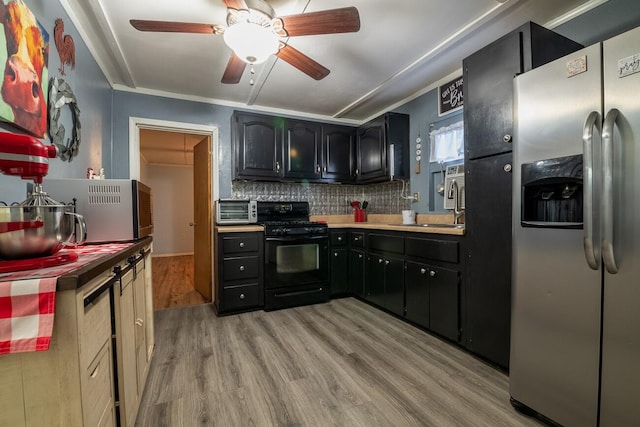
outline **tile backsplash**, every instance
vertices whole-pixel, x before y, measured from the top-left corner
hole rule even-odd
[[[346,200],[368,201],[367,212],[377,214],[398,214],[404,209],[411,209],[411,200],[406,200],[401,197],[403,186],[402,181],[394,181],[377,184],[359,185],[329,184],[295,183],[267,182],[241,181],[232,181],[232,199],[248,199],[262,201],[309,201],[310,215],[332,215],[351,214],[353,210],[348,204]],[[407,180],[404,195],[412,194],[410,190],[410,184]]]

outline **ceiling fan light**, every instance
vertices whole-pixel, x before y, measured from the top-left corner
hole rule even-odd
[[[223,36],[224,40],[228,47],[232,49],[239,58],[248,63],[254,64],[258,64],[267,60],[270,55],[274,54],[278,51],[279,43],[279,38],[270,28],[248,22],[242,22],[233,25],[226,29]]]

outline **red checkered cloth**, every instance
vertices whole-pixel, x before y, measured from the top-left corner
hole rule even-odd
[[[52,334],[54,319],[56,290],[57,276],[52,278],[34,279],[0,282],[0,354],[39,351],[44,351],[49,349]]]

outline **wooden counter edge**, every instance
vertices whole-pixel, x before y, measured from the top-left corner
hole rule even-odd
[[[118,252],[106,255],[66,274],[58,278],[57,282],[56,291],[74,290],[81,287],[92,279],[118,263],[129,256],[137,252],[145,246],[152,242],[152,236],[148,236],[134,242],[134,244]]]

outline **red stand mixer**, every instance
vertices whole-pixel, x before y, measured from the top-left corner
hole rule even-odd
[[[80,236],[84,236],[85,232],[84,218],[73,212],[73,206],[68,206],[51,199],[42,190],[42,182],[49,169],[49,159],[57,156],[56,146],[46,146],[39,139],[26,135],[0,132],[0,172],[6,175],[17,176],[34,182],[34,190],[24,202],[10,206],[0,206],[0,259],[13,260],[38,257],[49,257],[57,252],[64,246],[68,246],[75,230],[76,218],[80,226]],[[16,261],[0,261],[0,272],[9,268],[24,269],[6,265]],[[27,268],[41,268],[44,258],[40,258],[36,266]],[[74,261],[70,259],[64,262]]]

